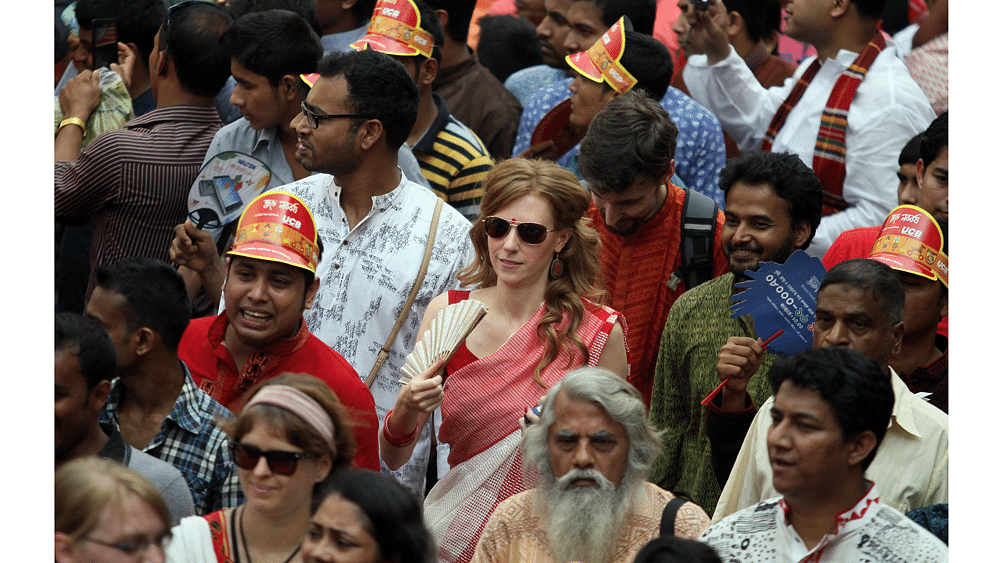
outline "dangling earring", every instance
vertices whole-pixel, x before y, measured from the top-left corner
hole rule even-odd
[[[556,279],[562,276],[564,269],[563,263],[558,256],[558,250],[555,257],[550,264],[550,278]]]

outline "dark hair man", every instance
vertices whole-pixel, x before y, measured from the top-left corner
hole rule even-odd
[[[934,119],[934,112],[918,85],[914,82],[891,41],[887,43],[877,26],[886,0],[848,0],[815,7],[811,2],[787,3],[786,35],[816,48],[818,56],[804,60],[795,73],[799,80],[768,88],[761,85],[731,44],[725,31],[729,21],[721,1],[713,3],[705,10],[692,14],[689,42],[705,55],[691,55],[682,75],[693,97],[713,110],[741,150],[787,151],[797,155],[818,173],[824,192],[824,219],[809,254],[820,257],[843,230],[879,223],[893,206],[893,180],[899,148]]]
[[[779,56],[773,54],[780,34],[782,15],[780,0],[726,0],[724,4],[727,11],[728,23],[725,29],[730,45],[745,62],[760,84],[766,88],[782,85],[786,79],[794,74],[796,66]],[[688,0],[678,0],[677,5],[681,12],[672,28],[680,43],[685,57],[701,53],[688,40],[691,27],[687,18],[695,16],[696,7]],[[727,159],[737,156],[741,153],[734,140],[726,132],[725,136]],[[691,95],[680,71],[674,73],[672,85],[689,95]]]
[[[184,363],[177,358],[178,343],[190,319],[190,303],[181,277],[170,265],[147,258],[126,260],[112,267],[98,269],[95,288],[85,313],[107,330],[116,349],[118,378],[111,387],[107,404],[100,412],[100,421],[118,430],[126,443],[175,466],[183,473],[195,502],[195,511],[202,515],[223,508],[234,507],[243,501],[238,476],[228,448],[228,439],[215,423],[215,417],[231,417],[232,413],[197,388]]]
[[[320,281],[311,307],[304,315],[309,331],[343,355],[362,378],[371,374],[384,344],[388,351],[383,364],[375,371],[370,386],[380,418],[394,405],[399,390],[398,373],[417,338],[417,327],[431,298],[459,286],[456,275],[471,259],[470,223],[450,206],[443,205],[428,268],[415,300],[395,339],[386,343],[418,276],[437,199],[431,191],[405,179],[397,166],[397,153],[416,121],[419,92],[405,67],[387,55],[370,50],[330,53],[320,62],[318,78],[307,96],[303,112],[292,121],[299,138],[295,158],[308,170],[320,173],[282,187],[314,211],[313,220],[327,250],[315,271]],[[415,493],[422,494],[430,432],[429,428],[418,441],[414,456],[396,477]],[[183,252],[193,252],[199,260],[217,260],[214,244],[198,244]],[[176,240],[171,252],[174,257],[182,255]]]
[[[177,524],[181,518],[195,514],[195,508],[187,483],[176,468],[126,444],[121,435],[113,425],[101,425],[98,414],[104,407],[115,376],[116,356],[114,346],[105,330],[94,321],[73,313],[58,313],[55,318],[55,463],[57,468],[65,462],[82,457],[95,456],[114,461],[135,471],[150,480],[162,494],[170,510],[173,524]]]
[[[405,66],[415,82],[420,96],[416,121],[405,143],[411,147],[432,190],[471,221],[479,217],[479,201],[482,196],[481,182],[494,163],[483,141],[468,127],[453,116],[443,98],[434,91],[433,85],[441,60],[441,49],[436,47],[442,43],[445,37],[440,21],[432,8],[420,0],[379,0],[368,33],[350,46],[356,49],[371,49],[391,56]]]
[[[468,46],[469,27],[476,3],[465,0],[430,0],[426,3],[434,8],[444,30],[443,42],[439,45],[441,54],[440,67],[433,83],[434,92],[443,98],[453,116],[462,123],[467,125],[485,144],[493,159],[498,160],[510,157],[517,132],[517,125],[523,109],[520,103],[487,68],[478,62]]]
[[[745,270],[756,271],[764,260],[783,264],[795,250],[808,248],[819,224],[822,202],[819,182],[814,173],[793,154],[753,152],[728,162],[719,181],[727,196],[721,240],[722,249],[729,262],[730,272],[700,285],[680,296],[670,310],[660,342],[651,399],[650,418],[655,427],[666,430],[664,450],[651,472],[650,480],[695,502],[710,512],[714,510],[721,486],[712,471],[711,451],[705,424],[705,412],[700,401],[718,385],[717,366],[723,346],[735,339],[741,346],[750,346],[759,339],[748,316],[730,318],[730,305],[736,282],[746,280]],[[750,379],[747,389],[755,401],[763,402],[772,392],[764,374]],[[777,357],[768,352],[763,356],[761,367],[765,372]]]
[[[524,561],[552,562],[587,561],[599,562],[630,561],[647,542],[660,535],[663,510],[676,496],[645,480],[646,474],[660,447],[659,435],[648,423],[642,397],[635,388],[606,369],[586,367],[569,373],[547,393],[539,421],[524,430],[521,446],[526,466],[538,472],[538,486],[506,499],[497,506],[484,529],[472,561],[498,563]],[[703,509],[680,498],[675,515],[666,533],[695,540],[708,523]]]
[[[660,79],[665,75],[665,93],[657,96],[661,104],[670,114],[679,131],[678,137],[674,183],[703,193],[724,207],[725,199],[718,185],[718,174],[725,162],[725,152],[722,131],[717,119],[705,108],[669,84],[673,69],[672,59],[663,60],[661,54],[665,49],[652,45],[652,41],[660,43],[642,30],[651,30],[656,4],[647,0],[632,0],[625,2],[582,0],[572,0],[569,5],[567,24],[573,31],[567,31],[566,46],[570,54],[589,50],[613,24],[624,16],[646,40],[630,40],[634,44],[642,42],[646,48],[643,55],[653,56],[657,62],[638,60],[625,62],[635,72],[648,72],[647,77],[656,76],[656,86],[646,86],[652,92],[658,91]],[[554,150],[550,140],[531,144],[536,129],[548,114],[551,120],[560,110],[554,109],[573,95],[570,86],[575,78],[563,78],[539,88],[524,105],[525,109],[519,125],[513,153],[520,156],[549,158],[580,176],[576,163],[577,151],[575,147],[559,154]]]
[[[79,145],[84,130],[74,125],[64,126],[56,138],[54,207],[56,220],[77,223],[93,213],[95,224],[90,256],[91,270],[88,295],[93,286],[96,269],[116,263],[129,256],[146,256],[166,261],[174,227],[187,216],[187,194],[197,174],[206,150],[221,124],[211,102],[229,74],[229,61],[218,49],[219,39],[230,23],[229,15],[220,7],[208,1],[177,5],[169,10],[156,36],[155,47],[149,57],[152,89],[157,102],[156,109],[128,123],[125,128],[101,135],[80,152]]]
[[[351,43],[357,40],[365,34],[377,0],[315,0],[317,16],[323,31],[321,39],[325,54],[348,50]]]
[[[286,372],[312,374],[325,382],[354,417],[357,448],[356,462],[359,466],[374,470],[378,468],[377,420],[371,395],[346,360],[309,331],[303,319],[303,312],[312,306],[320,281],[314,271],[323,251],[311,211],[299,198],[280,190],[271,190],[250,202],[240,218],[233,247],[227,254],[223,292],[225,299],[224,313],[193,320],[181,338],[178,353],[190,370],[195,384],[214,399],[233,409],[243,402],[246,391],[256,384]]]
[[[855,259],[838,264],[825,275],[819,287],[812,348],[851,348],[876,361],[878,377],[889,381],[895,398],[888,427],[879,454],[867,469],[866,476],[881,487],[881,502],[902,512],[948,501],[948,416],[912,393],[889,365],[890,358],[899,353],[904,331],[903,321],[906,292],[896,271],[883,263],[868,259]],[[718,400],[708,410],[713,454],[739,451],[730,477],[726,483],[714,514],[714,521],[761,501],[777,495],[778,482],[771,482],[772,466],[768,458],[767,436],[770,409],[778,400],[773,396],[761,405],[759,412],[745,395],[739,411],[719,407]],[[746,433],[740,429],[751,416],[753,420]],[[742,447],[736,445],[745,434]]]
[[[775,392],[766,425],[767,458],[773,471],[773,488],[781,497],[761,501],[714,524],[700,539],[718,551],[724,560],[745,563],[784,560],[836,561],[893,560],[913,562],[946,562],[948,549],[944,543],[880,498],[879,484],[889,484],[865,472],[874,459],[886,458],[887,428],[893,419],[894,388],[884,376],[884,367],[857,351],[845,348],[813,348],[776,364],[768,374]]]
[[[667,113],[654,98],[640,90],[614,97],[593,120],[580,146],[579,168],[591,191],[593,202],[589,216],[601,239],[601,265],[611,306],[625,315],[629,323],[629,346],[631,357],[630,382],[642,393],[645,404],[650,402],[659,341],[670,309],[677,297],[689,288],[680,273],[682,265],[682,219],[687,193],[669,181],[673,174],[677,129]],[[723,214],[719,211],[713,227],[709,257],[712,276],[724,274],[729,267],[721,247]]]

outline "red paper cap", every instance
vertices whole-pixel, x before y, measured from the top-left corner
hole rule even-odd
[[[942,251],[943,243],[943,235],[940,227],[933,217],[920,208],[912,205],[901,205],[889,213],[868,258],[879,261],[899,271],[911,273],[933,280],[940,280],[947,288],[948,284],[948,256]]]
[[[434,37],[429,33],[420,27],[420,13],[413,0],[378,0],[365,36],[349,45],[354,49],[361,50],[368,48],[389,55],[414,56],[420,54],[430,59],[434,45]]]
[[[617,92],[623,94],[632,89],[638,82],[625,68],[620,61],[624,53],[625,45],[626,17],[622,16],[605,34],[586,51],[565,56],[567,63],[582,75],[598,83],[605,82]]]
[[[316,227],[311,211],[300,199],[291,193],[276,190],[264,193],[249,203],[240,218],[233,247],[227,254],[283,263],[306,269],[315,273],[319,256]]]
[[[309,74],[300,74],[300,77],[311,89],[320,76],[320,73],[311,73]]]

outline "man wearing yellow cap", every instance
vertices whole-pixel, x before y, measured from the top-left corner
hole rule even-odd
[[[432,87],[441,61],[441,46],[444,41],[444,33],[435,11],[420,0],[380,0],[376,6],[366,35],[350,45],[357,50],[371,49],[391,56],[404,65],[416,83],[420,96],[416,122],[405,142],[413,151],[433,191],[471,220],[475,220],[479,214],[479,201],[482,195],[481,181],[494,164],[485,145],[474,132],[450,114],[443,98],[434,92]]]
[[[234,408],[240,404],[246,391],[257,383],[285,372],[306,373],[319,377],[330,387],[355,419],[355,432],[358,446],[356,465],[374,470],[379,470],[377,434],[378,422],[373,398],[351,365],[339,354],[310,332],[303,319],[304,310],[312,307],[320,281],[315,275],[322,248],[311,211],[299,198],[285,191],[269,191],[249,204],[240,219],[233,246],[226,258],[225,311],[218,316],[195,319],[184,332],[178,351],[199,387],[224,405]]]

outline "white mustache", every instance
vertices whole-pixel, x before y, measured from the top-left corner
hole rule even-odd
[[[602,474],[596,470],[592,469],[574,469],[556,480],[557,487],[561,490],[568,490],[571,486],[572,482],[578,479],[591,479],[596,482],[599,490],[614,490],[614,484]]]

